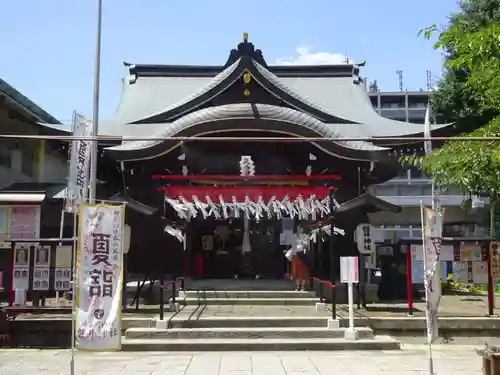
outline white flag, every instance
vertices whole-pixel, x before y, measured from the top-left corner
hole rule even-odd
[[[123,256],[124,206],[94,205],[82,204],[79,216],[79,228],[77,260],[75,317],[76,321],[75,329],[76,347],[83,350],[102,351],[121,350],[121,306],[123,275],[122,270]]]
[[[438,330],[437,317],[441,293],[441,288],[439,262],[441,246],[443,222],[443,211],[434,209],[421,205],[422,215],[423,241],[424,277],[424,281],[426,300],[427,326],[428,340],[432,343],[438,336]]]
[[[69,171],[66,206],[66,212],[75,212],[77,204],[83,201],[87,198],[89,181],[91,151],[94,143],[89,140],[73,140],[71,147]],[[73,136],[78,137],[88,137],[92,135],[92,123],[80,114],[74,112],[73,117]]]
[[[431,106],[427,105],[426,114],[425,112],[424,131],[424,135],[425,139],[424,146],[425,153],[428,154],[433,151],[432,150],[431,132],[430,113],[430,107]]]

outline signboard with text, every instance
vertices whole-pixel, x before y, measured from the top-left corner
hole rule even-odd
[[[121,350],[121,295],[123,279],[122,275],[124,211],[123,206],[97,205],[89,205],[85,204],[81,206],[79,228],[77,256],[77,279],[76,322],[76,344],[77,349],[98,351]]]
[[[341,283],[359,283],[359,270],[358,257],[340,257],[341,273]]]

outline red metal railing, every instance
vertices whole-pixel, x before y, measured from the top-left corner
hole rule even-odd
[[[336,290],[336,285],[331,282],[327,280],[323,280],[316,277],[312,277],[313,284],[317,297],[318,295],[322,303],[327,300],[324,293],[324,286],[330,288],[331,292],[331,297],[332,319],[336,319],[336,300],[335,296]]]
[[[177,283],[180,282],[180,290],[184,290],[185,282],[185,278],[183,277],[177,277],[175,279],[160,283],[160,307],[159,316],[160,320],[164,320],[164,290],[170,286],[172,287],[172,303],[174,304],[176,303]]]

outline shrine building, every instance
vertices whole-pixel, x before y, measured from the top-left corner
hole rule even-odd
[[[333,205],[335,226],[344,231],[344,235],[333,236],[335,257],[358,254],[353,234],[358,224],[368,222],[368,214],[377,211],[399,212],[400,208],[370,194],[367,188],[395,177],[401,168],[400,154],[409,147],[420,150],[423,144],[404,141],[405,137],[423,137],[423,125],[383,118],[374,109],[367,92],[366,82],[360,75],[361,64],[350,64],[319,66],[268,66],[262,50],[256,49],[246,35],[221,66],[146,65],[126,63],[130,74],[124,78],[121,99],[114,117],[100,123],[100,135],[137,137],[118,144],[103,142],[98,174],[99,197],[128,201],[127,221],[133,230],[127,269],[133,273],[165,273],[199,278],[254,277],[282,278],[287,271],[283,253],[287,241],[283,233],[284,226],[296,231],[297,225],[305,231],[327,224]],[[330,269],[330,255],[325,249],[322,253],[317,273],[328,274]],[[450,129],[445,125],[433,125],[433,134],[444,134]],[[338,262],[334,261],[334,269],[339,273]],[[311,143],[300,138],[315,138]],[[251,252],[253,261],[244,255]],[[349,141],[344,138],[365,138]],[[322,240],[329,243],[330,235]],[[386,140],[397,136],[400,140]]]

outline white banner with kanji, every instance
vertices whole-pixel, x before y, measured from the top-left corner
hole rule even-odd
[[[69,171],[66,205],[66,212],[74,212],[78,203],[87,198],[89,179],[90,164],[91,150],[94,144],[89,140],[77,140],[72,141],[71,147]],[[73,136],[78,137],[90,137],[92,134],[92,123],[80,114],[74,112],[73,119]]]
[[[120,350],[121,346],[121,304],[123,277],[122,267],[123,255],[124,206],[96,205],[83,204],[80,208],[76,273],[76,305],[75,344],[78,349],[99,351]]]
[[[428,339],[433,342],[438,336],[438,328],[437,317],[441,293],[441,287],[439,263],[441,249],[443,225],[443,211],[422,206],[423,249],[424,269],[424,284],[426,291],[427,327]]]

